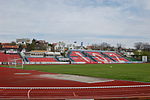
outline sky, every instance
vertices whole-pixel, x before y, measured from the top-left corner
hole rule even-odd
[[[45,40],[52,43],[53,42],[63,41],[67,43],[72,43],[76,40],[79,45],[82,41],[84,45],[90,45],[94,43],[99,43],[106,42],[112,45],[116,46],[117,43],[121,43],[125,47],[133,47],[135,42],[146,42],[150,43],[150,0],[0,0],[0,42],[8,42],[15,41],[16,38],[21,38],[40,39]]]

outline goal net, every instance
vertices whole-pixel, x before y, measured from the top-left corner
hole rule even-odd
[[[24,59],[19,58],[20,59],[9,59],[8,62],[9,68],[22,68],[22,70],[24,66],[22,65],[24,65],[23,60]]]

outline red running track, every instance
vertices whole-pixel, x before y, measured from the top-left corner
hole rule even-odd
[[[57,79],[53,78],[39,77],[39,75],[44,74],[51,74],[55,75],[55,73],[49,73],[37,71],[29,70],[25,70],[10,68],[0,67],[0,99],[107,99],[126,98],[150,98],[150,83],[137,82],[125,81],[121,81],[117,80],[105,82],[90,83],[86,83],[74,81]]]

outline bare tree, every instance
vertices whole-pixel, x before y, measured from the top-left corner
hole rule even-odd
[[[134,43],[134,47],[138,50],[142,49],[143,43],[141,42],[136,42],[138,43]]]
[[[150,44],[148,43],[138,42],[134,44],[134,47],[138,50],[149,50],[150,48]]]
[[[100,50],[101,49],[100,44],[92,44],[92,48],[90,49],[95,50]]]
[[[121,43],[117,43],[117,48],[122,48],[122,44]]]
[[[105,42],[104,42],[100,44],[102,45],[100,46],[107,48],[105,47],[110,47],[110,44],[109,44]]]
[[[100,44],[92,44],[92,49],[95,50],[109,50],[111,48],[110,44],[109,44],[105,42],[104,42]]]
[[[121,43],[117,43],[117,48],[115,48],[119,51],[121,51],[123,46],[122,45]]]

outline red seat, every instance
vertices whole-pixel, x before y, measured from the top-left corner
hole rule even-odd
[[[22,58],[18,55],[20,54],[7,54],[0,52],[0,62],[8,62],[14,59],[17,59]]]
[[[105,63],[114,62],[112,60],[107,57],[106,57],[99,52],[85,51],[85,53],[86,53],[91,56],[93,56],[91,57],[97,61],[98,62]]]
[[[128,62],[128,60],[123,57],[115,52],[102,52],[107,55],[117,62]]]
[[[54,58],[32,58],[30,57],[27,59],[31,62],[59,62]]]

